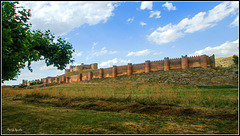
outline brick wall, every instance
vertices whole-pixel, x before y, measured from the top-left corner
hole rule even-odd
[[[88,80],[88,73],[82,73],[82,78],[83,82],[84,80]]]
[[[150,63],[150,71],[155,71],[164,70],[164,60],[159,60],[161,61],[154,61]]]
[[[132,67],[132,74],[142,73],[145,72],[145,63],[141,63],[143,64],[133,64]]]
[[[170,59],[167,57],[163,59],[165,60],[153,61],[152,62],[148,60],[143,63],[139,64],[135,64],[129,63],[128,65],[120,66],[115,66],[108,68],[103,69],[103,68],[95,70],[90,72],[82,73],[77,75],[73,75],[69,77],[62,76],[60,77],[48,77],[40,80],[45,84],[54,83],[62,83],[77,82],[86,80],[90,80],[96,78],[104,78],[120,76],[125,75],[129,75],[146,72],[163,70],[166,71],[173,69],[185,69],[197,67],[203,67],[201,68],[211,67],[215,67],[215,57],[214,55],[210,56],[211,57],[204,55],[200,56],[190,56],[192,57],[183,56],[179,58]],[[89,65],[85,65],[83,66],[87,68],[85,69],[94,69],[98,68],[96,63]],[[71,66],[70,69],[75,70],[80,69],[82,68],[78,67]],[[23,80],[23,84],[29,84],[28,80]]]
[[[169,69],[181,69],[182,68],[181,63],[181,58],[178,58],[174,59],[170,59],[169,62],[170,66],[169,64]]]
[[[103,69],[103,78],[108,77],[112,77],[112,68],[105,68],[107,69]]]
[[[191,67],[201,67],[200,58],[200,56],[196,57],[189,57],[188,60],[188,66]]]
[[[92,71],[92,78],[99,78],[99,71]]]
[[[127,75],[128,66],[126,65],[124,66],[118,66],[117,69],[117,76]]]

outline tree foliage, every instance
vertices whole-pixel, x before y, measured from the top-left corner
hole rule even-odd
[[[31,15],[30,10],[27,10],[22,7],[17,7],[18,2],[2,2],[2,62],[2,82],[8,80],[13,80],[20,74],[20,70],[24,68],[27,64],[29,70],[32,71],[31,66],[31,62],[35,61],[44,60],[47,66],[52,65],[56,67],[60,70],[65,69],[66,65],[73,62],[72,58],[72,54],[74,50],[71,44],[59,37],[57,38],[57,42],[53,42],[55,37],[49,30],[43,32],[40,30],[30,30],[31,24],[27,23]]]
[[[233,60],[234,64],[238,66],[238,60],[239,62],[238,57],[237,55],[233,55]]]

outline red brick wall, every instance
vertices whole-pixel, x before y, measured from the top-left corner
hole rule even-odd
[[[142,73],[145,72],[145,63],[141,63],[143,64],[133,64],[132,67],[132,74]]]
[[[112,77],[112,67],[110,68],[103,69],[103,75],[104,79],[106,77]]]
[[[150,62],[150,71],[153,71],[164,70],[164,60],[159,60],[161,61],[154,61]]]
[[[203,55],[201,56],[191,56],[193,57],[182,56],[182,58],[178,58],[174,59],[164,58],[164,60],[154,61],[145,61],[145,63],[137,64],[132,64],[121,66],[115,66],[110,68],[100,69],[99,69],[95,71],[84,73],[77,75],[72,75],[69,79],[69,80],[65,77],[49,77],[41,80],[45,83],[49,83],[58,82],[57,78],[59,78],[59,82],[61,83],[72,82],[76,82],[81,81],[88,80],[101,77],[100,73],[102,73],[102,78],[109,77],[113,77],[114,75],[119,76],[124,75],[128,75],[146,72],[162,70],[180,69],[184,69],[196,67],[215,67],[215,56],[209,56]],[[28,81],[23,80],[23,84],[24,83],[27,82]],[[88,65],[84,65],[84,67],[88,67]],[[90,64],[89,66],[89,70],[91,68]],[[112,72],[116,72],[115,74]],[[73,68],[74,70],[74,65]]]
[[[70,76],[70,82],[76,82],[80,81],[79,75],[74,75]]]
[[[178,59],[169,59],[170,65],[170,67],[168,68],[173,69],[181,69],[182,68],[181,63],[181,58],[176,58]]]
[[[65,83],[64,76],[60,76],[62,77],[59,77],[59,82],[61,83]]]
[[[200,58],[200,56],[196,57],[189,57],[188,60],[188,64],[190,68],[193,67],[201,67]]]
[[[118,66],[117,69],[117,76],[127,75],[127,71],[128,67],[127,65],[123,66]]]
[[[92,78],[99,78],[99,71],[92,71]]]
[[[70,69],[65,69],[65,74],[69,73],[70,71]]]
[[[83,82],[84,80],[88,80],[88,73],[82,73],[82,78]]]
[[[73,67],[72,70],[75,71],[80,71],[84,69],[91,69],[91,65],[86,65],[80,66],[82,65],[78,66],[71,66]]]

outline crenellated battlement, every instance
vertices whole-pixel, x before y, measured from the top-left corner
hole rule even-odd
[[[154,61],[150,61],[152,62],[156,62],[165,61],[163,60],[158,60]]]

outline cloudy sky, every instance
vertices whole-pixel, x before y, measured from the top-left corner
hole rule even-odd
[[[106,68],[115,65],[120,66],[129,63],[137,64],[145,62],[145,60],[161,60],[165,57],[174,58],[178,58],[184,55],[192,56],[205,54],[210,55],[215,54],[216,58],[220,57],[231,56],[239,53],[239,2],[159,2],[155,1],[137,2],[81,2],[77,1],[67,2],[61,1],[57,2],[23,1],[19,3],[27,9],[31,9],[32,15],[29,22],[32,23],[32,30],[38,29],[45,30],[50,29],[52,33],[63,38],[72,44],[75,50],[74,57],[75,62],[72,64],[77,65],[83,63],[87,64],[98,63],[98,68]],[[55,76],[64,74],[64,71],[61,71],[51,66],[47,67],[44,61],[32,62],[33,73],[26,68],[22,70],[21,74],[16,81],[10,81],[3,83],[6,85],[20,84],[24,78],[30,80],[44,78],[48,76]]]

